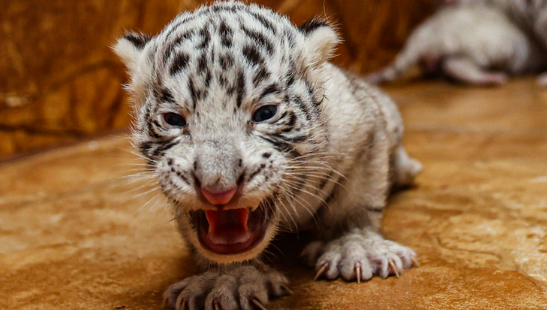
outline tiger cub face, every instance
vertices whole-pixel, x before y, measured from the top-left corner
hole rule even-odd
[[[322,67],[337,42],[337,35],[324,21],[312,20],[297,28],[288,19],[262,7],[235,2],[217,2],[212,5],[180,14],[154,38],[132,33],[120,39],[114,49],[127,65],[131,78],[128,88],[132,93],[136,104],[137,119],[133,137],[135,143],[148,162],[149,168],[157,178],[160,187],[174,207],[181,232],[205,258],[220,262],[242,261],[254,258],[263,251],[275,234],[284,207],[301,207],[292,199],[307,180],[306,173],[301,172],[308,164],[321,159],[314,155],[321,152],[327,145],[328,133],[324,131],[322,111],[324,77]]]

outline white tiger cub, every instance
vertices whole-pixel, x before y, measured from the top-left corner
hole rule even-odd
[[[470,7],[481,4],[496,8],[501,10],[527,34],[533,40],[539,43],[542,50],[543,55],[547,55],[547,0],[443,0],[453,2],[449,4],[465,5]],[[537,77],[538,84],[547,88],[547,72],[544,72]]]
[[[195,250],[197,260],[205,272],[187,278],[169,287],[165,294],[165,302],[176,309],[251,309],[265,305],[269,298],[289,293],[287,277],[260,261],[261,255],[281,227],[294,231],[307,229],[313,231],[317,239],[303,250],[304,259],[317,269],[317,277],[338,278],[354,281],[399,274],[416,263],[416,254],[410,249],[383,238],[379,231],[381,217],[391,185],[409,185],[422,166],[407,155],[401,144],[402,121],[394,103],[385,95],[327,61],[338,41],[336,33],[327,23],[314,19],[297,28],[288,19],[262,7],[236,2],[217,2],[194,11],[181,13],[154,38],[132,33],[120,39],[114,49],[128,67],[131,81],[128,87],[136,101],[137,119],[133,137],[136,145],[148,160],[149,170],[157,177],[159,185],[172,204],[181,235]]]
[[[425,72],[435,74],[440,73],[459,81],[471,84],[484,85],[494,85],[504,83],[509,75],[516,75],[538,71],[547,65],[547,53],[527,33],[523,31],[501,10],[495,7],[474,2],[467,5],[461,5],[457,1],[455,5],[442,8],[414,30],[401,51],[391,65],[367,78],[371,82],[378,83],[396,80],[411,68],[419,64]]]

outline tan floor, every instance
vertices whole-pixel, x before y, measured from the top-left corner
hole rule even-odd
[[[272,309],[547,309],[547,92],[536,87],[532,78],[516,80],[501,88],[467,88],[436,82],[392,86],[387,89],[400,104],[407,126],[405,144],[410,154],[423,162],[425,169],[415,188],[395,195],[391,200],[384,222],[385,236],[416,249],[422,266],[406,272],[401,278],[377,279],[360,284],[337,281],[312,281],[313,271],[290,263],[281,267],[291,278],[294,295],[275,300],[267,306]],[[161,199],[152,189],[151,181],[137,182],[124,176],[142,169],[124,137],[109,137],[6,162],[0,168],[0,309],[160,309],[162,291],[171,283],[194,272],[193,262],[176,233]]]

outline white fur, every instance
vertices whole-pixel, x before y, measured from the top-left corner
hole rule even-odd
[[[408,185],[421,170],[421,164],[407,156],[401,144],[403,126],[396,105],[383,93],[328,62],[338,40],[336,33],[327,23],[316,21],[298,30],[288,19],[263,8],[238,2],[218,2],[191,12],[184,12],[141,49],[128,46],[132,41],[121,39],[115,49],[128,66],[131,77],[130,89],[136,102],[137,116],[133,140],[145,157],[161,188],[172,203],[180,234],[195,248],[201,267],[214,269],[173,284],[166,293],[167,303],[180,310],[183,301],[193,308],[212,309],[215,302],[225,309],[250,309],[249,298],[266,304],[269,295],[281,296],[280,286],[287,283],[286,278],[260,263],[261,254],[280,230],[311,230],[324,245],[314,253],[323,256],[348,247],[354,238],[362,240],[361,248],[374,242],[392,245],[379,235],[381,214],[391,185]],[[240,197],[222,207],[226,209],[247,208],[255,212],[263,210],[269,214],[264,238],[255,246],[237,254],[218,254],[200,243],[196,225],[196,214],[216,208],[199,197],[200,187],[223,191],[238,187]],[[350,256],[363,260],[378,259],[391,263],[416,256],[410,249],[398,246],[362,249]],[[254,122],[253,115],[261,106],[276,106],[276,114],[268,120]],[[329,278],[337,272],[346,278],[353,261],[330,266]],[[164,117],[172,112],[185,120],[185,125],[171,125]],[[401,271],[382,268],[373,273],[384,277]],[[204,304],[191,304],[196,296],[207,294]],[[375,254],[367,258],[363,255],[365,249]],[[401,269],[411,265],[396,264]]]
[[[458,4],[441,9],[417,28],[410,36],[403,50],[396,58],[392,65],[377,74],[370,76],[370,80],[374,82],[392,81],[396,79],[413,66],[422,63],[427,72],[439,70],[446,75],[460,81],[475,84],[496,84],[505,82],[504,74],[517,75],[537,70],[546,64],[547,56],[534,41],[501,11],[497,8],[473,2],[473,4],[465,5]]]
[[[332,57],[334,51],[336,46],[340,41],[337,35],[333,28],[327,27],[322,27],[310,34],[306,39],[306,45],[309,50],[310,56],[308,57],[309,65],[315,65],[320,64],[326,61]]]
[[[146,52],[138,48],[126,38],[121,37],[113,47],[114,52],[120,57],[126,66],[132,81],[128,85],[127,90],[133,94],[135,100],[138,102],[142,101],[144,96],[143,89],[144,91],[144,86],[149,80],[152,70],[150,60],[146,58]]]

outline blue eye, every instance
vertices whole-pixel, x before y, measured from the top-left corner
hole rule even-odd
[[[182,116],[179,114],[170,112],[168,113],[164,113],[162,116],[164,121],[168,124],[175,127],[184,127],[186,126],[186,122],[183,116]]]
[[[278,109],[276,105],[267,105],[262,107],[255,111],[252,117],[252,121],[256,123],[263,122],[268,120],[272,118],[276,115]]]

